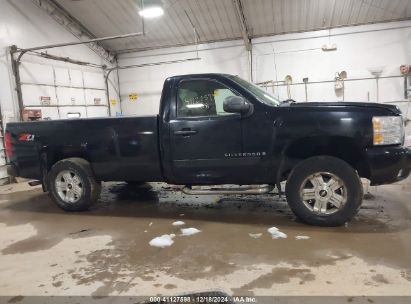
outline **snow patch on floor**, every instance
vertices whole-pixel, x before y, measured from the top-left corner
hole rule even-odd
[[[188,236],[196,234],[202,231],[195,228],[183,228],[181,229],[180,229],[182,237],[183,236]]]
[[[249,236],[252,238],[257,239],[261,237],[262,235],[262,233],[258,233],[252,234],[254,233],[249,233]]]
[[[181,221],[176,221],[171,224],[174,226],[180,226],[185,225],[185,222]]]
[[[299,235],[294,237],[296,238],[294,239],[299,240],[305,240],[310,239],[310,236]]]
[[[153,239],[149,242],[149,245],[156,247],[163,248],[171,246],[174,242],[173,239],[175,236],[175,234],[166,234],[159,237],[157,237]]]
[[[272,227],[266,230],[271,234],[271,235],[273,239],[286,238],[287,238],[287,235],[279,230],[277,227]]]

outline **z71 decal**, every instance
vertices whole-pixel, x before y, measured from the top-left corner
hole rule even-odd
[[[17,140],[22,141],[34,141],[35,137],[35,135],[33,134],[23,133],[19,135],[19,139]]]

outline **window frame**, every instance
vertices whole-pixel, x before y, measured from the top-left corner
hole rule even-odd
[[[192,78],[188,79],[183,79],[178,82],[177,89],[175,93],[175,117],[180,120],[185,119],[209,118],[226,118],[230,117],[241,116],[241,114],[237,113],[232,113],[226,112],[229,114],[225,115],[211,115],[191,116],[187,116],[183,117],[178,115],[179,113],[179,91],[182,83],[190,81],[207,81],[216,83],[223,86],[239,96],[243,97],[244,98],[249,102],[243,95],[233,88],[215,79],[209,78]]]

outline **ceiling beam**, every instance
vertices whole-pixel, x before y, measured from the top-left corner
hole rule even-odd
[[[36,5],[44,11],[67,30],[71,33],[81,41],[84,41],[96,39],[97,37],[92,33],[81,23],[54,0],[32,0]],[[115,63],[115,54],[112,53],[105,49],[102,45],[97,42],[87,43],[87,46],[98,55],[105,60],[111,63]]]
[[[237,18],[239,22],[241,29],[241,31],[245,46],[246,50],[249,51],[251,50],[251,36],[244,13],[242,5],[241,0],[233,0],[233,2],[236,12]]]

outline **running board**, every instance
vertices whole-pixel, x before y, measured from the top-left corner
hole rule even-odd
[[[250,185],[246,187],[234,187],[230,188],[226,187],[226,188],[220,186],[219,188],[215,186],[186,186],[181,189],[183,193],[191,195],[208,195],[212,194],[216,195],[227,194],[265,194],[270,192],[274,189],[273,185],[264,184],[262,185]],[[208,188],[210,189],[204,189],[204,187]]]

